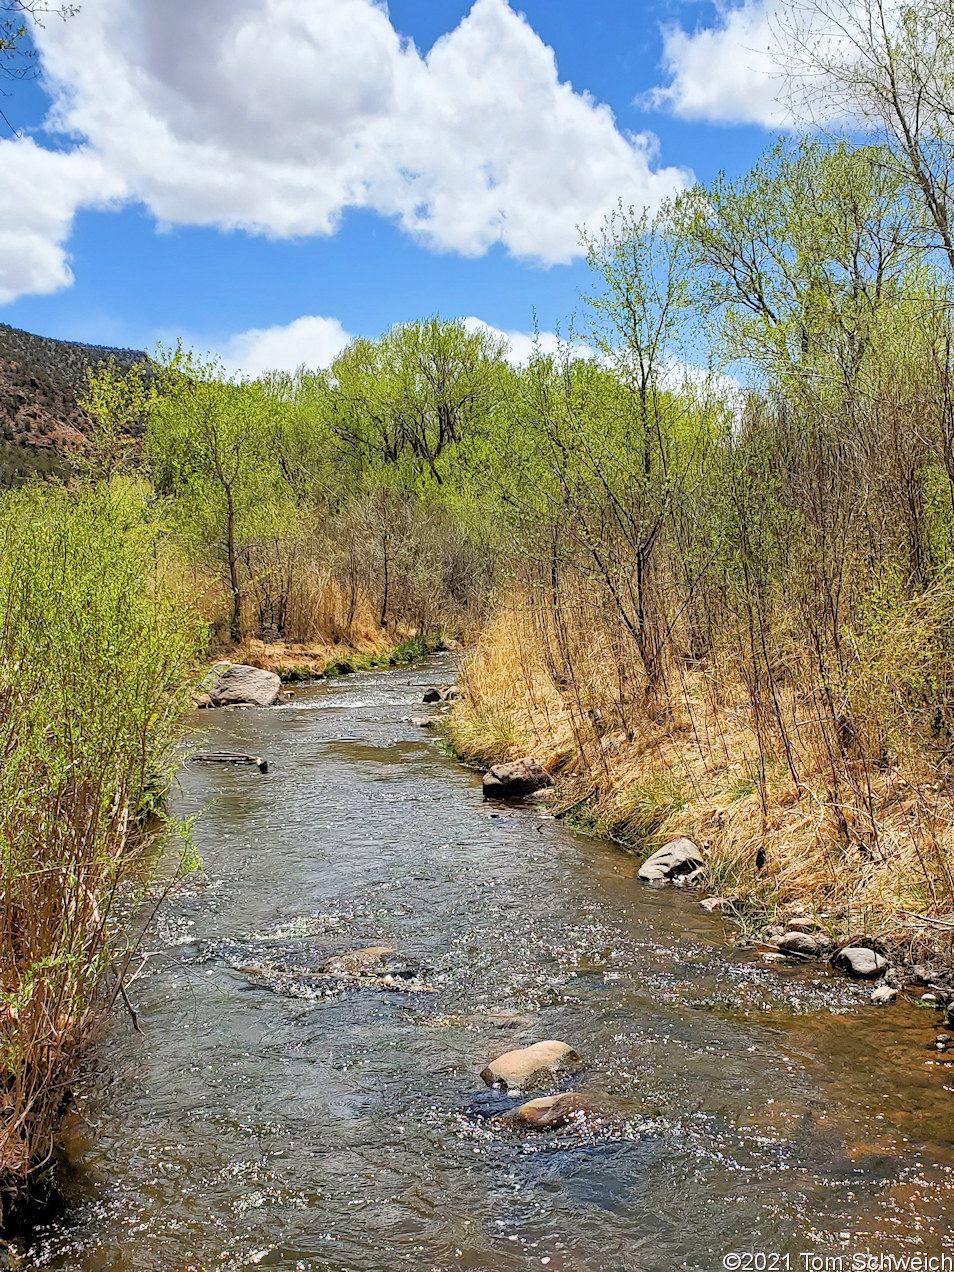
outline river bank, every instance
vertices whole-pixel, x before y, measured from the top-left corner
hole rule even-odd
[[[465,693],[438,726],[447,745],[458,758],[478,768],[531,755],[553,775],[555,785],[538,796],[546,808],[577,830],[616,842],[642,860],[665,843],[685,835],[701,849],[705,862],[705,894],[734,926],[737,941],[771,950],[791,921],[811,929],[835,947],[857,939],[886,955],[920,994],[936,993],[942,1008],[954,994],[954,915],[951,911],[953,798],[943,776],[927,757],[866,774],[863,791],[847,788],[835,807],[826,773],[803,766],[795,783],[781,747],[773,753],[771,736],[756,720],[743,686],[720,683],[716,693],[705,674],[684,674],[679,695],[626,730],[612,714],[613,668],[592,668],[590,681],[559,686],[527,629],[511,621],[489,629],[462,665]]]
[[[888,1013],[868,1010],[866,989],[813,966],[768,967],[751,951],[726,949],[723,924],[684,892],[647,889],[636,880],[636,859],[526,807],[490,807],[478,781],[412,722],[425,691],[455,679],[454,661],[442,654],[426,663],[302,685],[290,703],[263,711],[202,712],[192,719],[207,745],[265,755],[270,769],[183,767],[170,810],[183,819],[205,809],[194,830],[204,868],[169,901],[131,992],[142,1033],[117,1016],[108,1039],[109,1076],[91,1085],[82,1103],[84,1167],[72,1176],[71,1208],[20,1251],[22,1270],[152,1272],[184,1267],[360,1272],[402,1267],[481,1272],[602,1272],[682,1266],[707,1272],[737,1247],[812,1251],[951,1252],[954,1182],[949,1063],[934,1053],[930,1018],[905,1002]],[[544,1038],[565,1038],[583,1058],[574,1088],[629,1108],[624,1120],[605,1127],[585,1122],[528,1134],[498,1119],[522,1099],[487,1087],[479,1074],[495,1055]],[[280,958],[308,967],[373,943],[426,963],[428,991],[406,994],[354,987],[313,999],[246,969]]]

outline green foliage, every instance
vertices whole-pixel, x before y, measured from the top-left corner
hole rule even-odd
[[[0,782],[0,1194],[47,1157],[52,1130],[73,1076],[73,1066],[108,1001],[100,993],[105,970],[122,951],[124,921],[150,872],[141,850],[155,838],[163,791],[175,766],[174,744],[183,714],[191,704],[189,681],[201,634],[194,612],[167,582],[163,568],[164,544],[149,520],[142,487],[121,480],[80,492],[36,486],[3,496],[0,507],[0,725],[4,755]]]

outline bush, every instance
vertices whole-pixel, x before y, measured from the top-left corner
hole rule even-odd
[[[145,849],[163,827],[145,812],[156,805],[156,788],[173,770],[172,748],[183,712],[190,706],[190,674],[200,634],[196,619],[162,577],[162,547],[135,486],[117,485],[79,493],[35,485],[3,497],[0,510],[0,806],[0,1213],[25,1196],[53,1154],[57,1123],[67,1102],[78,1059],[119,989],[118,970],[107,994],[103,982],[121,951],[124,913],[149,878]]]

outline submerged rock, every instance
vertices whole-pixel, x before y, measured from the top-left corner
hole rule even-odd
[[[545,768],[536,760],[530,757],[494,766],[483,777],[483,798],[495,797],[500,798],[525,796],[551,786],[552,778]]]
[[[558,1072],[575,1067],[580,1063],[580,1055],[566,1043],[556,1040],[545,1040],[530,1046],[509,1051],[492,1060],[482,1071],[481,1076],[488,1085],[501,1087],[505,1089],[519,1089],[538,1081],[545,1080]]]
[[[259,668],[241,664],[218,665],[213,682],[207,694],[213,706],[270,707],[278,700],[282,690],[281,680],[276,673]]]
[[[526,1101],[517,1108],[501,1116],[498,1120],[514,1126],[524,1126],[536,1129],[557,1129],[572,1121],[580,1121],[590,1118],[602,1118],[619,1114],[620,1110],[614,1102],[604,1097],[593,1096],[578,1092],[572,1091]]]
[[[319,972],[328,975],[352,977],[382,977],[388,975],[405,979],[415,976],[424,968],[421,960],[401,955],[391,947],[382,944],[345,952],[329,959],[320,966]]]
[[[411,717],[411,724],[416,727],[427,729],[433,728],[436,720],[432,717]]]
[[[701,851],[692,841],[685,837],[680,837],[671,841],[648,858],[639,869],[638,878],[645,882],[656,883],[664,883],[678,877],[695,873],[704,865]]]
[[[858,979],[874,979],[883,975],[888,966],[887,958],[867,947],[849,945],[838,951],[832,959],[832,965],[852,977]]]

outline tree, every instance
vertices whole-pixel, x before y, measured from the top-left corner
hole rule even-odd
[[[159,390],[151,414],[147,438],[147,452],[158,494],[170,496],[177,506],[183,531],[209,550],[230,595],[229,637],[236,643],[242,638],[242,569],[249,552],[268,524],[283,512],[274,460],[267,444],[277,403],[261,383],[229,381],[215,362],[205,363],[180,347],[158,365]]]
[[[503,347],[500,339],[488,333],[468,331],[461,321],[447,322],[436,318],[395,326],[380,341],[355,340],[332,365],[329,378],[334,387],[330,403],[329,425],[348,453],[361,462],[382,462],[392,466],[409,457],[440,486],[446,477],[444,461],[449,450],[461,443],[472,430],[479,428],[496,401]]]
[[[783,43],[792,49],[789,67],[794,98],[807,117],[833,117],[849,124],[861,123],[879,133],[894,164],[920,198],[934,233],[933,240],[954,272],[954,5],[948,0],[796,0],[781,21]]]
[[[53,14],[64,19],[73,16],[79,11],[74,5],[51,6],[39,0],[0,0],[0,76],[22,78],[38,73],[36,51],[30,42],[29,21],[42,26],[42,18]]]

